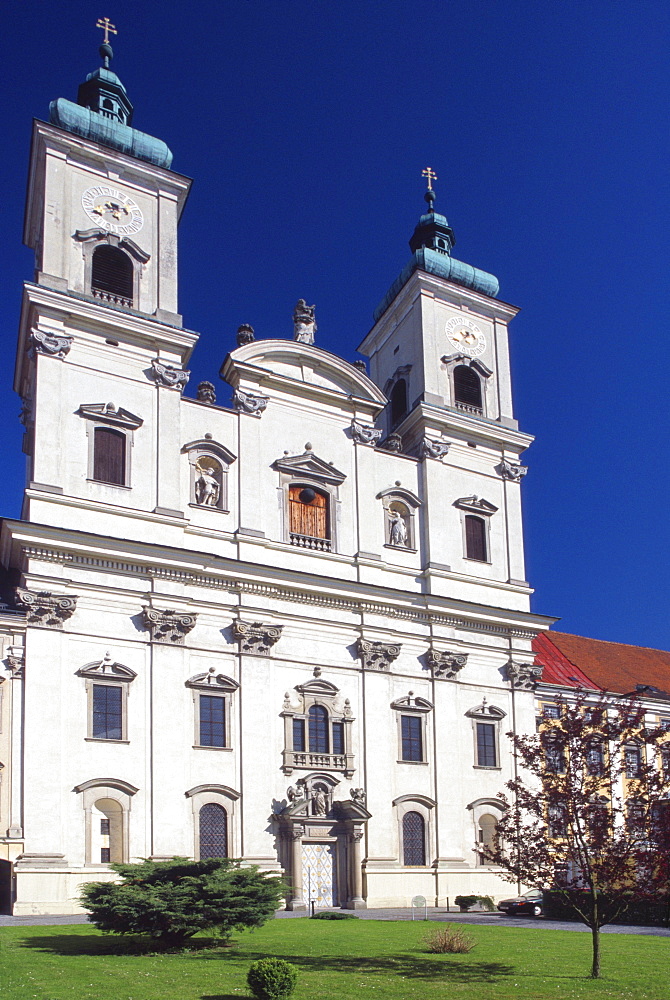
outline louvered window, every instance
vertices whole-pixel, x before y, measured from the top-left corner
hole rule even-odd
[[[310,487],[296,485],[289,488],[289,521],[290,539],[292,544],[307,548],[325,551],[330,551],[330,532],[328,502],[328,496]]]
[[[407,384],[405,380],[401,378],[395,384],[392,389],[390,398],[391,414],[391,425],[393,426],[398,423],[407,412],[408,408],[408,395]]]
[[[403,829],[403,862],[405,866],[422,866],[426,864],[425,840],[425,826],[423,818],[419,813],[412,811],[406,813],[403,817],[402,825]]]
[[[125,481],[126,471],[126,437],[124,433],[110,428],[98,427],[94,431],[93,479],[97,481],[120,486],[126,485]]]
[[[420,717],[404,715],[401,718],[402,752],[402,760],[409,761],[419,762],[423,760],[422,734],[422,721]]]
[[[218,696],[200,695],[199,702],[200,745],[211,747],[225,747],[225,698]]]
[[[329,753],[328,724],[328,712],[323,706],[315,705],[309,709],[309,750],[313,753]]]
[[[477,734],[477,764],[481,767],[497,767],[496,741],[496,733],[494,724],[477,722],[476,726]]]
[[[482,412],[483,407],[481,382],[479,376],[470,366],[460,365],[455,368],[453,373],[454,395],[455,405],[462,404],[464,408]]]
[[[95,297],[115,304],[132,305],[134,272],[132,261],[128,254],[116,247],[106,244],[96,248],[93,253],[92,261],[91,284],[92,292]]]
[[[465,515],[465,522],[466,550],[466,557],[474,560],[486,562],[487,558],[486,531],[486,524],[483,519],[472,515]]]
[[[102,685],[94,684],[93,691],[92,737],[98,739],[120,740],[123,738],[122,731],[122,701],[123,693],[120,686]]]
[[[228,857],[227,833],[227,813],[223,807],[215,803],[208,803],[201,808],[199,814],[199,854],[200,860],[209,858]]]

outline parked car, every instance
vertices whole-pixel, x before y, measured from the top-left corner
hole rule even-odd
[[[515,916],[523,914],[535,916],[540,916],[543,911],[543,895],[542,891],[536,890],[530,890],[529,892],[514,898],[502,900],[497,904],[497,909],[503,912],[508,916]]]

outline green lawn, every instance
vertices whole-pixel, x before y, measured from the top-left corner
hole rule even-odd
[[[232,947],[190,953],[159,955],[123,954],[124,940],[100,934],[87,925],[39,927],[6,927],[0,929],[0,995],[3,1000],[232,1000],[248,995],[245,974],[251,961],[269,955],[284,957],[297,964],[299,975],[294,1000],[440,1000],[468,998],[499,1000],[568,1000],[573,997],[670,1000],[670,937],[603,935],[603,980],[593,982],[586,977],[590,966],[590,934],[503,926],[468,926],[478,946],[467,955],[432,955],[423,950],[421,942],[428,930],[438,925],[428,923],[363,921],[329,922],[290,919],[273,921],[260,930],[235,934]]]

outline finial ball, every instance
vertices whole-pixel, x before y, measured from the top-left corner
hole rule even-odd
[[[106,58],[111,60],[113,57],[113,51],[111,45],[108,43],[103,43],[99,48],[99,53],[102,59]]]
[[[430,188],[424,193],[424,199],[428,204],[432,211],[432,203],[435,201],[436,195],[435,191]]]

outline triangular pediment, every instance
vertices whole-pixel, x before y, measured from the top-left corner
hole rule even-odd
[[[274,468],[295,478],[304,477],[332,485],[340,485],[347,476],[338,470],[331,464],[315,455],[311,450],[307,450],[303,454],[295,456],[282,456],[273,463]]]
[[[85,418],[131,430],[139,428],[143,423],[143,419],[120,407],[116,408],[112,402],[104,403],[81,404],[77,412]]]
[[[486,515],[491,515],[497,512],[498,508],[487,500],[474,495],[472,496],[458,499],[454,502],[454,506],[467,511],[474,513]]]

